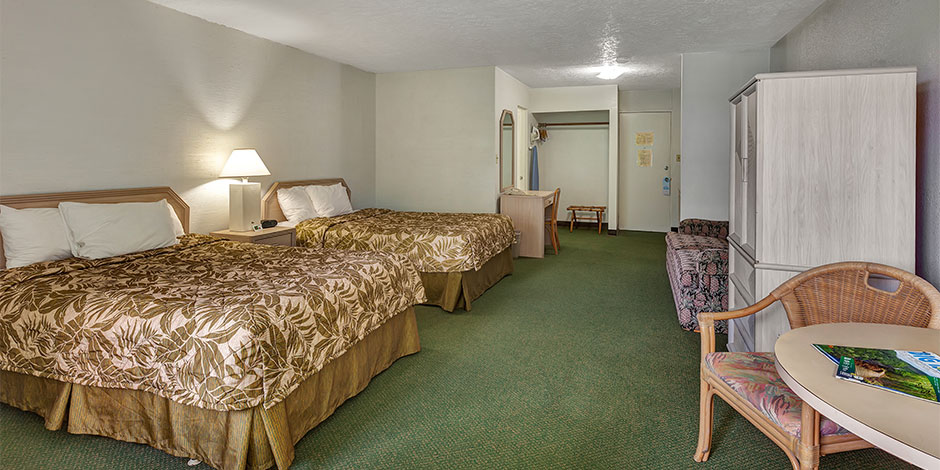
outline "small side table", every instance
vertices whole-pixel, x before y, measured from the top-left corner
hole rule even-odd
[[[829,323],[796,328],[780,336],[774,346],[776,369],[783,381],[804,403],[862,439],[908,462],[924,468],[940,468],[940,405],[889,391],[839,379],[834,376],[837,365],[814,348],[813,344],[829,344],[884,349],[897,349],[940,353],[940,331],[934,329],[882,324],[850,323]]]
[[[296,230],[292,227],[284,227],[277,226],[257,231],[236,232],[228,230],[215,231],[210,233],[212,237],[248,243],[287,246],[296,246]]]
[[[575,225],[578,221],[577,212],[592,212],[596,215],[592,216],[582,217],[582,221],[597,222],[598,226],[598,234],[602,234],[602,223],[603,215],[606,210],[606,206],[588,206],[572,205],[567,207],[567,210],[571,212],[571,218],[569,232],[572,232]]]

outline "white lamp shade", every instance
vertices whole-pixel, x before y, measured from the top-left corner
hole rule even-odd
[[[255,149],[234,149],[225,164],[219,176],[220,178],[261,176],[267,176],[271,174],[266,167]]]

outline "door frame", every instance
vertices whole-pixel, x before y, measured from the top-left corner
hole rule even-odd
[[[678,197],[678,188],[673,184],[674,180],[674,175],[675,163],[672,156],[675,149],[673,149],[673,118],[672,113],[675,111],[671,109],[652,109],[640,111],[619,111],[617,115],[630,114],[665,114],[669,116],[669,131],[670,135],[669,144],[669,152],[667,152],[667,159],[669,168],[668,173],[671,185],[669,207],[669,223],[666,225],[672,227],[672,223],[675,218],[674,209],[673,198]],[[620,170],[625,165],[629,164],[629,161],[622,161],[618,167],[618,171],[617,175],[618,181],[618,203],[620,191],[627,191],[626,185],[619,184]],[[618,140],[618,160],[629,157],[630,156],[620,154],[621,146],[625,143]],[[622,130],[622,126],[625,126],[625,119],[618,119],[618,137]],[[618,228],[621,221],[618,213],[617,222],[617,230],[628,230]]]

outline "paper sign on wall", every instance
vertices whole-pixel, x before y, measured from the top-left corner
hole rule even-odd
[[[642,167],[651,167],[651,150],[647,149],[639,149],[637,152],[637,166]]]
[[[654,132],[637,132],[635,135],[635,141],[636,145],[641,146],[649,146],[653,145],[654,137]]]

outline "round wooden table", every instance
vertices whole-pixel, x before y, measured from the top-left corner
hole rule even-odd
[[[921,351],[940,353],[940,330],[891,325],[852,323],[834,323],[798,328],[781,335],[775,344],[776,369],[784,381],[802,400],[820,413],[866,441],[906,461],[924,468],[935,469],[940,468],[940,404],[926,401],[865,385],[835,378],[836,364],[814,348],[813,344],[822,344]]]

